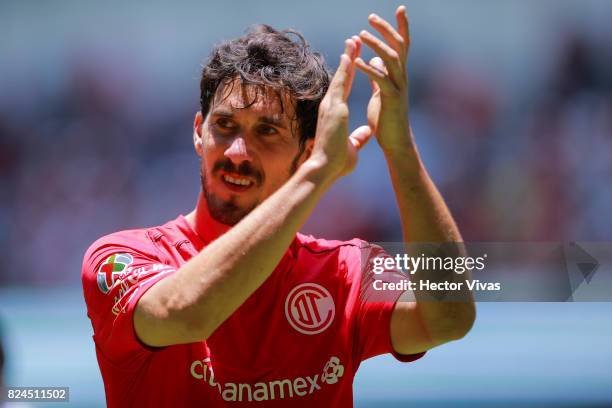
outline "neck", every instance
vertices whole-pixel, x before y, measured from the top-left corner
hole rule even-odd
[[[208,210],[208,206],[205,198],[202,192],[200,193],[196,207],[192,212],[185,216],[187,220],[204,242],[209,243],[216,239],[232,227],[229,225],[223,224],[213,219]]]

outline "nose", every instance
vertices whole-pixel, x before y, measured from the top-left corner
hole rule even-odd
[[[249,153],[247,149],[246,143],[244,138],[240,136],[236,136],[232,141],[229,147],[225,150],[224,155],[228,158],[235,164],[239,164],[245,161],[252,161],[252,158]]]

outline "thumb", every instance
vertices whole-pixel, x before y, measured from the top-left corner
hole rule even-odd
[[[374,58],[370,59],[369,64],[370,65],[385,73],[387,73],[386,67],[385,67],[384,63],[380,57],[372,57]],[[374,93],[381,90],[379,86],[375,81],[371,80],[370,81],[370,82],[372,89]]]
[[[372,135],[372,129],[367,125],[362,125],[354,130],[349,137],[350,142],[355,148],[360,149],[368,142]]]
[[[375,81],[371,80],[369,81],[372,89],[373,94],[377,94],[375,93],[380,90],[380,88],[378,84]]]
[[[369,64],[381,71],[385,73],[389,73],[388,72],[385,65],[383,61],[380,57],[373,57],[369,62]]]

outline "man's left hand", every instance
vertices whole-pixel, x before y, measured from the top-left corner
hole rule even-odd
[[[365,30],[360,32],[359,38],[378,55],[367,63],[360,58],[355,59],[356,67],[365,73],[370,78],[373,91],[367,110],[368,124],[375,134],[379,144],[386,154],[396,153],[400,152],[413,143],[408,121],[408,80],[406,70],[406,64],[410,41],[406,11],[405,6],[401,6],[396,10],[397,30],[388,22],[375,14],[371,14],[368,19],[371,26],[383,37],[384,41]]]

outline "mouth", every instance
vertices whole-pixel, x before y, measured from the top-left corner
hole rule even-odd
[[[221,178],[225,186],[230,190],[234,192],[243,192],[249,189],[255,185],[254,181],[247,177],[241,176],[234,174],[222,173]]]

